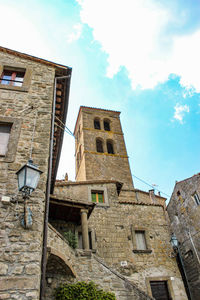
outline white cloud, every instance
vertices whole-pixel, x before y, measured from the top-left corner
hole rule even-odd
[[[152,88],[168,79],[169,75],[173,73],[181,77],[180,83],[191,91],[191,87],[198,92],[200,92],[200,61],[199,57],[200,49],[200,30],[190,35],[175,36],[166,32],[169,24],[180,27],[180,16],[176,16],[173,9],[161,6],[160,1],[148,0],[77,0],[81,7],[81,21],[89,26],[93,29],[93,35],[95,40],[99,41],[103,49],[108,55],[108,61],[107,76],[112,77],[118,72],[121,66],[125,66],[128,72],[133,88],[139,86],[144,89],[147,88]],[[186,22],[184,18],[182,22]]]
[[[187,105],[181,105],[177,103],[175,107],[174,108],[175,110],[174,115],[173,117],[182,124],[183,124],[183,118],[185,114],[185,113],[189,113],[189,106]]]
[[[82,24],[78,23],[73,26],[74,32],[69,35],[67,39],[68,43],[71,43],[79,39],[81,35],[82,31]]]

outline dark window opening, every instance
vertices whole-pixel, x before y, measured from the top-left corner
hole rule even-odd
[[[100,121],[97,119],[95,119],[94,122],[94,128],[100,130],[101,129],[100,126]]]
[[[107,141],[107,152],[110,154],[114,154],[114,152],[113,143],[111,141]]]
[[[109,131],[110,131],[110,122],[105,120],[104,121],[104,130]]]
[[[25,74],[25,70],[23,69],[18,69],[14,70],[7,68],[5,68],[2,73],[1,76],[1,81],[0,83],[4,85],[9,85],[21,87],[22,86]]]
[[[97,152],[103,153],[103,142],[101,140],[97,139],[96,142],[96,148]]]
[[[79,249],[83,249],[83,243],[82,232],[78,232],[78,247]],[[88,232],[89,244],[89,249],[92,249],[92,232],[90,231]]]
[[[10,135],[12,125],[11,124],[1,123],[0,124],[0,156],[5,156],[7,152],[8,148],[8,146]]]
[[[93,191],[91,192],[92,202],[99,203],[104,203],[104,195],[103,191]]]
[[[193,195],[193,197],[197,205],[200,205],[200,200],[198,194],[195,192]]]

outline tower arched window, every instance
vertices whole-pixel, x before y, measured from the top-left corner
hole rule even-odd
[[[106,119],[104,121],[104,130],[109,131],[110,131],[110,120]]]
[[[103,141],[102,140],[97,138],[96,141],[96,151],[100,153],[101,153],[105,152],[103,150]]]
[[[100,123],[100,119],[99,118],[95,118],[94,121],[94,128],[100,130],[101,128]]]
[[[114,152],[113,141],[111,140],[107,140],[107,152],[110,154],[114,154]]]

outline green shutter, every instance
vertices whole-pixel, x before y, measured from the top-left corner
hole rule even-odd
[[[103,203],[104,202],[103,199],[103,193],[98,193],[98,201],[99,203]]]
[[[96,193],[92,193],[92,202],[96,202]]]

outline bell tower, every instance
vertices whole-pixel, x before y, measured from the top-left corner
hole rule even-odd
[[[95,180],[116,180],[123,183],[126,187],[133,187],[133,183],[125,144],[120,121],[120,112],[102,109],[81,106],[79,112],[75,127],[74,133],[76,141],[75,153],[76,159],[76,181]]]

